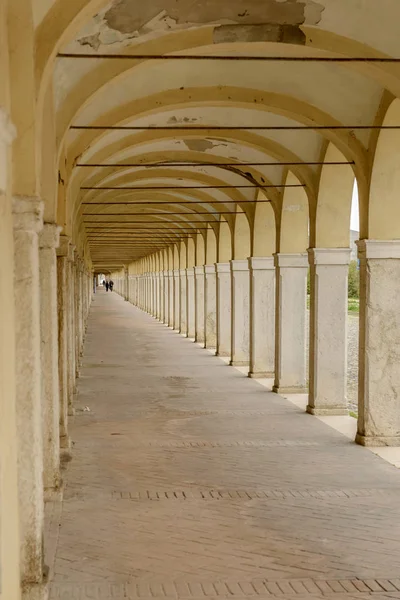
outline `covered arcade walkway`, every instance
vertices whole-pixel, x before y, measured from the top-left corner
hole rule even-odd
[[[99,290],[92,304],[79,383],[76,410],[70,429],[74,445],[73,458],[64,472],[65,490],[61,517],[58,503],[51,503],[54,530],[59,534],[56,556],[48,559],[52,570],[51,599],[76,600],[146,597],[164,598],[326,598],[400,598],[400,507],[398,501],[400,473],[397,469],[264,387],[130,304],[117,295]]]

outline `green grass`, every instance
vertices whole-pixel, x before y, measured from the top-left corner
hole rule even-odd
[[[349,298],[348,301],[348,312],[353,313],[359,313],[359,299],[355,298]]]
[[[354,411],[349,411],[349,416],[353,417],[353,418],[357,419],[358,417],[357,413],[353,412]]]

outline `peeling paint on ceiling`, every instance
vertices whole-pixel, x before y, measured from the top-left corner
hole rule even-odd
[[[289,25],[298,26],[304,24],[315,25],[320,21],[324,6],[313,0],[246,0],[245,10],[243,0],[230,0],[223,3],[210,0],[156,0],[146,3],[135,0],[115,0],[113,4],[104,14],[104,19],[108,27],[118,31],[123,34],[131,34],[145,29],[150,30],[172,28],[176,25],[217,23],[249,25]]]

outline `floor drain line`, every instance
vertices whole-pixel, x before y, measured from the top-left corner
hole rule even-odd
[[[193,490],[190,489],[186,490],[166,490],[162,491],[148,490],[124,491],[112,491],[112,498],[118,500],[172,501],[203,500],[211,500],[215,501],[222,500],[230,500],[279,499],[283,500],[304,499],[318,499],[322,500],[335,499],[346,499],[377,496],[386,496],[395,493],[397,496],[400,490],[396,489],[357,489],[335,490]]]

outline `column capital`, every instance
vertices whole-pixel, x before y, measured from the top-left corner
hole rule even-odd
[[[68,255],[69,250],[69,246],[71,242],[69,237],[68,236],[64,234],[60,234],[59,239],[59,244],[57,248],[57,256],[63,257],[67,257]]]
[[[358,249],[358,256],[360,260],[367,259],[400,259],[400,240],[360,240],[356,242]]]
[[[179,273],[180,273],[181,276],[185,276],[186,274],[186,269],[180,269]]]
[[[60,237],[61,227],[54,223],[45,223],[39,235],[39,246],[41,249],[45,248],[50,249],[58,249],[60,242]]]
[[[42,200],[37,197],[23,196],[14,196],[12,200],[13,224],[14,230],[19,230],[30,231],[38,233],[40,232],[43,226],[43,220],[44,204]]]
[[[197,275],[204,275],[204,266],[195,266],[194,269],[194,273]]]
[[[231,267],[231,271],[248,271],[249,267],[248,259],[243,259],[245,260],[231,260],[230,263]]]
[[[172,270],[168,270],[167,272],[167,276],[169,277],[173,277],[173,272]]]
[[[204,268],[204,272],[206,275],[211,274],[215,275],[216,270],[215,269],[215,264],[211,265],[205,265]]]
[[[308,257],[307,253],[295,253],[291,254],[281,253],[274,254],[275,264],[276,267],[285,268],[308,268]]]
[[[230,263],[215,263],[215,272],[218,273],[229,273],[231,269]]]
[[[179,269],[174,269],[173,272],[173,276],[175,277],[179,277],[180,272]]]
[[[349,248],[309,248],[308,253],[309,265],[319,265],[330,266],[347,265],[350,263],[351,249]]]
[[[275,266],[274,258],[272,257],[250,257],[248,260],[248,265],[251,271],[259,270],[274,270]]]
[[[186,269],[186,273],[187,277],[194,277],[194,270],[193,266],[191,269],[190,267]]]

